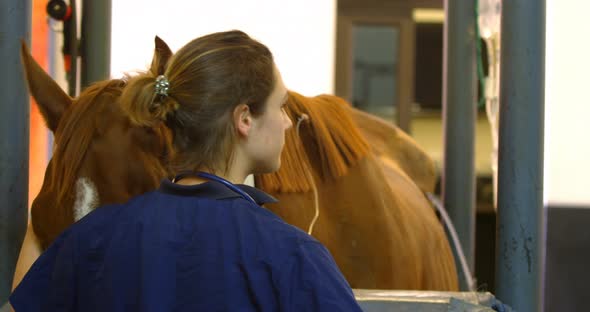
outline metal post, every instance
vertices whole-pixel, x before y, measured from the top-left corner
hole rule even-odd
[[[30,43],[31,29],[31,0],[1,0],[0,5],[0,65],[0,93],[3,97],[0,101],[0,198],[1,202],[0,207],[0,306],[5,304],[11,291],[12,280],[21,245],[26,231],[28,214],[29,123],[30,109],[29,96],[20,59],[20,39],[25,40]]]
[[[81,47],[81,88],[83,89],[94,82],[108,79],[110,75],[110,60],[111,38],[111,0],[84,0],[82,6]]]
[[[443,71],[443,114],[444,136],[444,165],[442,191],[444,203],[455,226],[470,270],[474,271],[475,225],[475,162],[474,157],[475,151],[474,138],[476,115],[475,45],[476,41],[475,30],[475,2],[470,0],[456,1],[445,0],[444,48]],[[463,271],[459,266],[459,261],[457,261],[457,270],[460,274],[460,290],[468,290],[472,285],[467,285]],[[457,260],[457,250],[453,250]]]
[[[546,212],[543,206],[543,149],[544,127],[545,31],[545,0],[523,0],[519,1],[504,1],[502,5],[500,108],[497,238],[496,281],[497,297],[518,311],[543,311],[542,299],[546,226]]]

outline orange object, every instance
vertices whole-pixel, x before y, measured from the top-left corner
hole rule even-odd
[[[33,199],[37,196],[41,187],[49,156],[48,136],[49,134],[37,106],[31,97],[30,118],[30,135],[29,158],[29,198],[28,202],[30,207]],[[46,0],[32,0],[32,34],[31,51],[34,57],[41,66],[47,70],[48,62],[48,29],[46,9]]]
[[[66,73],[71,71],[71,55],[64,55],[64,69]]]

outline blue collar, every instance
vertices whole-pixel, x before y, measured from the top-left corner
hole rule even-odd
[[[221,183],[213,180],[201,184],[193,185],[182,185],[173,183],[165,178],[161,183],[159,191],[168,194],[184,196],[204,197],[211,199],[225,199],[243,197],[239,193],[232,190]],[[256,188],[247,185],[239,184],[234,184],[236,186],[249,195],[255,200],[257,204],[262,205],[268,203],[275,203],[279,201],[270,195]]]

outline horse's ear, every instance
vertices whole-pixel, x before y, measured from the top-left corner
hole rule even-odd
[[[155,38],[155,47],[153,59],[150,67],[150,71],[156,75],[160,75],[164,74],[167,63],[173,54],[171,50],[167,44],[160,38],[157,35]]]
[[[63,114],[73,101],[61,88],[40,66],[32,57],[25,42],[21,39],[21,58],[24,69],[25,75],[29,90],[36,102],[48,128],[55,133],[60,120]]]

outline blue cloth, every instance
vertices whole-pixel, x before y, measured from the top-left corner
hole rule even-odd
[[[125,204],[105,206],[94,211],[62,233],[34,264],[9,299],[16,312],[37,311],[361,311],[348,284],[325,247],[312,237],[283,221],[270,211],[247,201],[225,186],[214,181],[192,186],[183,186],[164,181],[159,190],[139,196]],[[274,198],[254,188],[239,186],[259,203],[273,202]]]

